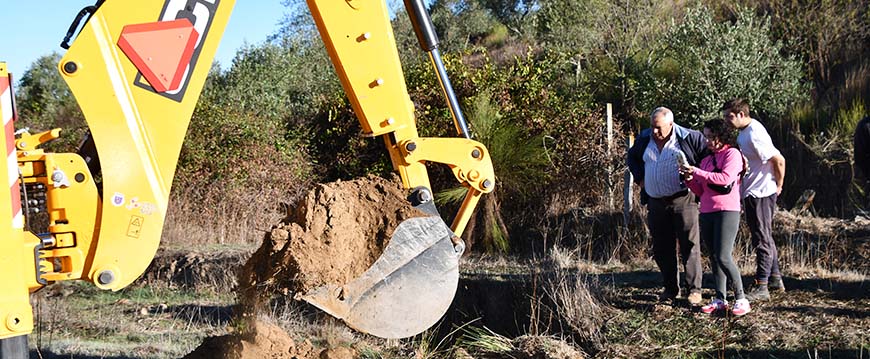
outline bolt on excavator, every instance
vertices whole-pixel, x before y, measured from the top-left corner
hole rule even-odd
[[[27,357],[27,336],[34,327],[29,295],[51,283],[69,280],[87,280],[100,289],[117,291],[132,283],[145,271],[157,251],[179,153],[192,114],[233,7],[235,0],[100,0],[78,13],[61,45],[66,50],[57,69],[70,88],[87,121],[90,132],[77,153],[49,153],[39,147],[60,136],[59,128],[40,133],[14,132],[16,116],[11,75],[0,61],[0,114],[6,130],[2,140],[7,151],[6,181],[9,189],[0,192],[0,231],[0,359]],[[301,298],[362,332],[385,338],[408,338],[430,327],[447,311],[458,283],[458,261],[465,247],[459,238],[481,196],[495,189],[495,176],[487,147],[472,139],[438,51],[438,39],[422,0],[404,0],[421,48],[429,54],[454,121],[457,137],[443,138],[418,137],[412,100],[407,91],[386,3],[382,0],[306,1],[343,87],[358,118],[364,136],[381,137],[413,205],[429,216],[408,219],[398,225],[379,259],[359,277],[347,283],[333,283],[299,294]],[[449,228],[443,221],[434,205],[426,164],[430,162],[446,164],[469,192]],[[30,213],[47,212],[49,222],[45,233],[32,233],[29,224]]]

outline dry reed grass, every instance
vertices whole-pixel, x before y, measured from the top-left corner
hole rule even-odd
[[[774,216],[773,233],[779,254],[781,269],[787,274],[817,275],[827,277],[844,275],[845,277],[866,276],[870,271],[870,221],[857,216],[854,220],[815,217],[810,215],[800,215],[790,211],[778,210]],[[735,250],[743,273],[754,273],[755,269],[754,250],[752,246],[748,228],[742,223]]]
[[[193,183],[177,185],[173,189],[163,233],[164,247],[174,247],[187,248],[217,244],[240,243],[259,244],[263,236],[273,225],[286,216],[289,204],[297,201],[312,182],[300,171],[268,162],[264,164],[249,164],[250,168],[244,169],[247,174],[242,180],[220,179],[212,183],[194,180],[185,181]]]
[[[604,346],[604,337],[601,331],[603,325],[610,312],[606,304],[602,301],[601,296],[597,291],[598,286],[594,279],[571,271],[556,269],[553,276],[544,286],[546,294],[554,304],[554,310],[568,326],[575,339],[580,341],[584,346],[598,352]]]
[[[547,248],[557,247],[572,248],[573,256],[586,261],[603,263],[612,262],[628,262],[647,259],[649,255],[648,231],[645,224],[645,214],[636,208],[629,212],[629,221],[626,225],[622,212],[613,211],[600,208],[575,208],[564,212],[561,216],[547,219],[542,223],[540,232],[543,237],[543,241],[550,244]]]

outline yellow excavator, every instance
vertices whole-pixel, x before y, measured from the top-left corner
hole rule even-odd
[[[77,153],[48,153],[39,146],[59,137],[59,129],[38,133],[14,132],[15,111],[11,75],[0,61],[0,113],[4,122],[8,189],[0,192],[0,229],[0,358],[27,357],[26,336],[34,328],[29,295],[51,283],[69,280],[85,280],[104,290],[120,290],[138,278],[152,260],[158,248],[178,156],[192,114],[233,7],[235,0],[101,0],[79,12],[61,46],[67,49],[57,67],[86,117],[90,133]],[[348,283],[332,283],[302,294],[301,298],[363,332],[386,338],[410,337],[430,327],[447,311],[458,285],[458,259],[464,248],[460,236],[481,195],[494,190],[495,178],[489,154],[482,144],[472,140],[438,52],[438,39],[422,0],[406,0],[405,5],[422,48],[428,52],[454,120],[458,137],[428,138],[418,137],[413,104],[407,91],[386,4],[383,0],[306,0],[345,91],[360,122],[364,136],[381,136],[413,205],[431,215],[401,222],[380,257],[365,273]],[[445,163],[469,192],[451,226],[446,225],[436,211],[425,163]],[[31,232],[28,214],[45,211],[49,222],[45,233]]]

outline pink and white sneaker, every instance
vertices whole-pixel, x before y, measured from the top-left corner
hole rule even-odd
[[[751,307],[749,301],[746,299],[738,299],[734,304],[731,310],[732,314],[736,316],[741,316],[751,312]]]
[[[699,309],[702,313],[709,314],[713,313],[717,311],[723,311],[727,309],[727,302],[719,299],[714,299],[711,303],[703,306]]]

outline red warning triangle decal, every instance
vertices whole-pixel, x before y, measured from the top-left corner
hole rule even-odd
[[[199,34],[188,19],[177,19],[177,20],[128,25],[123,28],[117,44],[157,92],[165,92],[178,89],[190,60]]]

